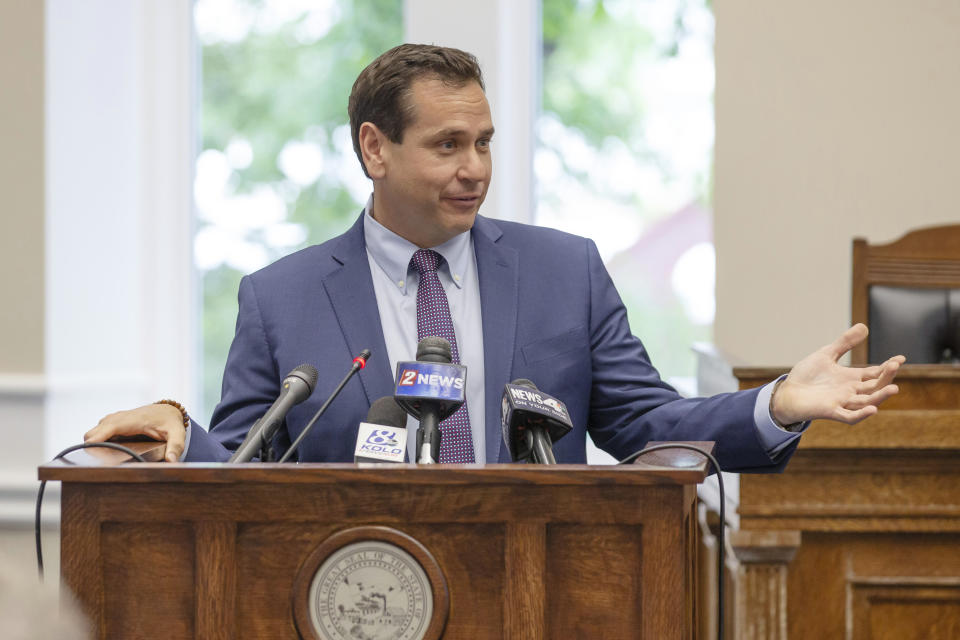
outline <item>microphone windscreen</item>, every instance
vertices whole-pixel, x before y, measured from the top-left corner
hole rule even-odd
[[[527,379],[522,378],[514,380],[510,383],[511,385],[527,387],[535,390],[539,390],[535,383]]]
[[[418,344],[416,356],[416,360],[424,362],[452,363],[452,349],[449,341],[443,337],[424,337]]]
[[[399,428],[405,428],[407,415],[405,411],[395,400],[393,396],[385,396],[374,401],[367,415],[366,423]]]
[[[308,385],[311,395],[315,388],[318,378],[318,370],[313,366],[309,364],[302,364],[289,373],[287,377],[296,376],[305,382]]]

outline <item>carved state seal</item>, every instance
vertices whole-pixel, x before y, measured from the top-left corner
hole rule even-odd
[[[311,623],[316,634],[325,640],[421,640],[425,635],[433,614],[433,601],[431,585],[425,570],[413,556],[401,547],[381,540],[362,540],[342,547],[330,554],[316,572],[310,585],[308,603]]]

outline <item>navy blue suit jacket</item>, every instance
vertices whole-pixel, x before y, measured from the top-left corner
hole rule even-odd
[[[557,462],[585,463],[585,437],[588,430],[598,446],[620,459],[641,448],[650,440],[716,440],[718,459],[725,470],[779,470],[795,447],[772,460],[759,440],[753,418],[757,390],[697,399],[683,399],[659,377],[640,341],[630,333],[625,309],[592,241],[555,230],[477,217],[473,230],[482,310],[486,400],[486,461],[510,462],[501,434],[499,407],[504,384],[520,377],[532,380],[544,391],[566,402],[575,429],[554,446]],[[367,368],[350,381],[301,445],[298,457],[304,461],[352,461],[357,429],[374,399],[393,394],[394,378],[387,356],[366,252],[362,217],[343,235],[291,255],[241,280],[236,333],[224,373],[222,399],[213,415],[210,434],[194,424],[186,460],[225,460],[277,396],[282,377],[301,363],[316,365],[321,375],[312,398],[291,410],[277,440],[281,451],[296,437],[350,367],[352,358],[366,347],[373,353]]]

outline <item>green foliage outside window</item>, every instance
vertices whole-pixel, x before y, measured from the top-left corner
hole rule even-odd
[[[543,0],[542,108],[538,124],[535,164],[538,208],[536,222],[594,238],[627,307],[633,332],[641,338],[663,376],[691,377],[696,367],[690,343],[711,339],[713,304],[713,259],[710,224],[710,189],[713,131],[713,15],[706,0]]]
[[[402,41],[402,0],[341,0],[303,4],[303,10],[283,22],[275,16],[278,3],[264,0],[198,1],[198,13],[209,3],[224,11],[204,32],[204,24],[198,24],[202,61],[201,153],[198,162],[198,195],[197,262],[203,284],[203,394],[206,417],[220,397],[220,380],[237,315],[236,293],[241,276],[297,249],[323,241],[345,230],[361,210],[369,187],[350,146],[346,104],[355,77],[376,56]],[[239,37],[221,37],[217,20],[232,19],[236,15],[246,16],[249,28]],[[315,26],[318,19],[330,24]]]

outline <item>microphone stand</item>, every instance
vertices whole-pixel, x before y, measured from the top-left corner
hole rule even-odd
[[[549,433],[541,426],[534,426],[531,430],[533,432],[533,446],[532,457],[535,463],[546,464],[556,464],[555,457],[552,448],[552,444]]]
[[[260,458],[261,462],[268,463],[276,461],[276,454],[271,442],[267,440],[264,434],[261,434],[260,453]]]
[[[280,463],[286,462],[293,454],[303,440],[308,434],[330,404],[339,394],[348,381],[360,370],[364,368],[367,360],[370,356],[369,350],[364,349],[358,357],[354,359],[352,367],[346,375],[304,429],[279,460]]]
[[[440,443],[442,434],[439,428],[439,422],[436,409],[431,407],[422,410],[420,421],[416,436],[417,464],[434,464],[439,462]]]

